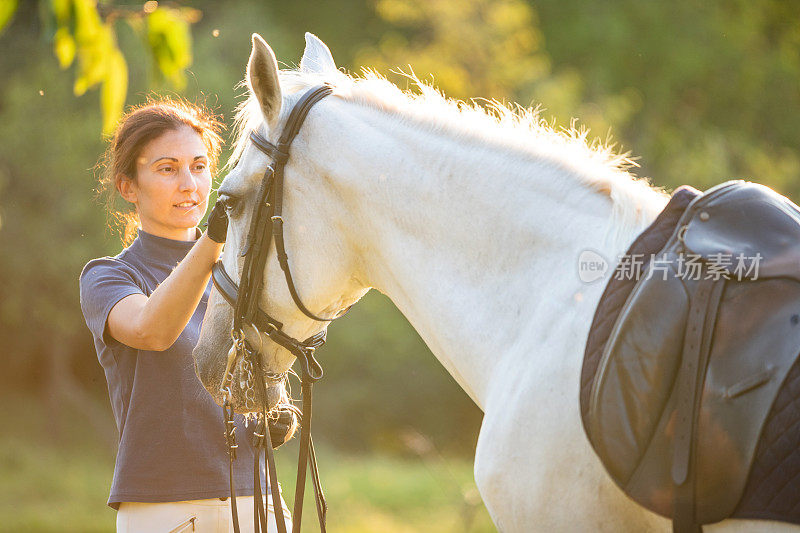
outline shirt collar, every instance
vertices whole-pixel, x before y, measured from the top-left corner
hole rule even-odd
[[[131,247],[140,249],[143,254],[149,258],[162,262],[173,264],[183,259],[196,242],[196,239],[191,241],[175,240],[157,236],[138,229],[137,236]],[[196,229],[196,238],[200,237],[201,233],[199,229]]]

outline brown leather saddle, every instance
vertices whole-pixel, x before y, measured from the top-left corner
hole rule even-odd
[[[736,515],[756,460],[760,460],[760,438],[782,387],[800,354],[800,208],[765,186],[732,180],[702,193],[690,188],[680,188],[653,224],[637,239],[620,262],[599,303],[587,344],[581,383],[581,412],[586,435],[612,478],[629,496],[654,512],[673,519],[674,531],[698,531],[701,524],[712,523]],[[800,481],[794,480],[795,497],[800,498]]]

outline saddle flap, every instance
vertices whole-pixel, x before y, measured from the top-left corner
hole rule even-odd
[[[785,198],[760,185],[737,181],[715,187],[690,203],[667,242],[649,262],[619,311],[601,353],[587,396],[584,426],[590,441],[612,478],[629,496],[654,512],[680,520],[689,517],[697,523],[713,523],[731,515],[742,498],[767,416],[800,349],[800,209]],[[723,265],[721,254],[761,257],[756,270],[737,272],[735,263]],[[677,481],[671,472],[685,455],[675,455],[682,450],[689,452],[688,477]],[[694,384],[693,408],[689,412],[678,401],[685,397],[682,383]],[[720,297],[714,300],[701,290],[711,279]],[[699,256],[698,269],[685,268],[688,255]],[[686,339],[701,343],[699,354],[683,345]],[[688,313],[694,308],[706,310],[697,316]]]
[[[800,280],[800,209],[786,198],[759,184],[738,181],[726,183],[697,199],[689,208],[682,223],[682,238],[690,259],[693,254],[709,264],[721,275],[729,279],[750,279],[788,277]]]
[[[588,417],[594,427],[590,429],[595,448],[606,461],[606,466],[614,478],[625,481],[629,479],[650,443],[659,421],[653,414],[662,412],[670,396],[678,369],[689,305],[688,295],[674,272],[662,279],[653,279],[651,283],[641,283],[634,289],[621,313],[605,347],[591,392]]]

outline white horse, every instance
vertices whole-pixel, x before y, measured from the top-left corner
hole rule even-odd
[[[272,49],[256,34],[246,74],[251,95],[239,114],[238,162],[222,183],[219,193],[235,199],[223,262],[235,279],[241,268],[240,252],[267,157],[246,141],[251,128],[274,142],[302,90],[327,81],[335,91],[313,108],[293,144],[286,172],[284,209],[286,243],[295,282],[304,304],[319,315],[328,316],[360,299],[372,287],[387,295],[409,320],[441,362],[485,414],[477,445],[474,473],[477,485],[496,527],[503,532],[556,531],[668,531],[671,522],[639,507],[615,486],[592,451],[580,424],[578,393],[584,343],[604,283],[581,283],[577,269],[580,252],[590,249],[616,259],[666,204],[667,196],[621,169],[626,160],[601,146],[587,144],[584,134],[557,132],[542,124],[535,113],[496,106],[490,111],[446,99],[425,84],[417,97],[372,74],[357,80],[338,71],[327,45],[309,33],[299,70],[279,72]],[[215,398],[230,342],[231,307],[213,290],[195,357],[198,374]],[[267,264],[260,307],[283,322],[287,333],[302,340],[326,326],[303,316],[291,299],[272,248]],[[730,520],[705,528],[709,531],[782,531],[792,526],[771,522]],[[285,372],[295,359],[265,337],[262,352],[269,370]]]

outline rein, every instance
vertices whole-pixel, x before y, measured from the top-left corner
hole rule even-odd
[[[302,412],[292,405],[301,422],[301,432],[292,526],[292,531],[300,533],[307,466],[310,466],[316,506],[321,531],[325,533],[327,505],[320,483],[311,433],[313,383],[322,378],[324,371],[314,356],[315,350],[324,344],[326,336],[325,329],[303,341],[294,338],[282,331],[283,324],[258,308],[258,298],[263,287],[264,270],[270,245],[274,239],[279,262],[295,305],[309,318],[322,322],[329,322],[344,315],[349,308],[330,318],[322,318],[309,311],[298,295],[291,273],[285,248],[282,216],[284,169],[289,157],[289,148],[312,106],[332,92],[331,86],[321,85],[306,92],[292,109],[277,144],[272,144],[253,130],[249,137],[256,147],[272,159],[263,176],[258,194],[258,200],[252,216],[246,244],[241,254],[244,258],[243,270],[238,286],[227,273],[220,260],[212,267],[213,284],[235,311],[231,333],[233,344],[229,353],[221,390],[226,395],[222,406],[225,423],[225,434],[229,455],[231,509],[235,533],[240,533],[233,475],[233,464],[238,446],[236,442],[232,390],[233,372],[239,360],[246,375],[245,408],[256,407],[256,395],[260,397],[261,411],[257,413],[253,441],[255,451],[254,472],[254,531],[267,531],[267,508],[261,506],[259,467],[260,448],[264,447],[278,532],[287,533],[280,496],[271,440],[267,440],[269,413],[265,380],[279,382],[286,379],[286,373],[276,374],[267,372],[263,366],[260,347],[255,348],[245,339],[245,328],[249,326],[286,349],[300,361],[301,369]]]

